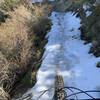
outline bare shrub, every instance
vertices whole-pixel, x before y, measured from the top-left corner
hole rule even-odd
[[[29,38],[29,35],[27,31],[28,31],[28,28],[26,24],[26,21],[30,19],[31,14],[24,6],[20,6],[17,10],[17,7],[14,12],[9,12],[9,13],[11,17],[11,19],[7,19],[6,22],[1,25],[0,30],[0,44],[1,44],[0,48],[1,50],[8,60],[12,60],[16,62],[17,64],[26,66],[26,64],[25,64],[27,60],[25,59],[28,58],[30,46],[31,46],[31,41],[27,38]]]
[[[23,6],[23,2],[20,4],[15,8],[13,8],[13,11],[8,11],[8,14],[11,16],[5,20],[5,23],[2,23],[0,26],[0,61],[0,68],[3,68],[0,72],[1,73],[3,74],[0,77],[1,79],[2,77],[3,81],[0,81],[0,88],[1,86],[5,80],[8,82],[6,86],[7,86],[7,88],[3,90],[5,90],[10,93],[12,89],[16,82],[17,81],[21,81],[20,77],[18,76],[25,76],[26,73],[30,71],[30,74],[33,70],[33,67],[38,67],[37,69],[34,68],[36,72],[39,67],[40,65],[40,61],[39,63],[35,63],[42,60],[41,59],[43,52],[44,49],[43,48],[46,42],[47,42],[45,38],[46,32],[50,27],[51,24],[50,21],[47,16],[50,12],[51,8],[48,8],[47,4],[39,7],[33,6],[30,4],[31,6],[29,7],[25,5],[27,5],[27,1]],[[31,77],[30,80],[31,82]],[[32,81],[31,83],[33,83]],[[8,74],[5,74],[6,73]],[[12,77],[9,77],[10,76]],[[5,79],[4,78],[5,76]]]
[[[0,8],[3,10],[7,10],[5,11],[12,10],[14,6],[16,6],[17,3],[21,1],[22,0],[0,0]]]
[[[38,7],[34,5],[35,6],[32,6],[33,11],[32,11],[23,5],[21,5],[17,8],[14,8],[14,11],[10,11],[8,12],[11,17],[9,18],[7,18],[6,22],[1,24],[0,29],[0,50],[2,53],[10,63],[19,67],[26,69],[26,67],[28,64],[30,59],[36,52],[36,48],[40,49],[37,47],[41,45],[33,45],[36,44],[41,44],[41,39],[43,39],[44,35],[41,33],[45,33],[47,28],[48,28],[50,24],[48,18],[47,17],[51,10],[52,9],[47,7],[49,6],[46,4],[45,5]],[[36,46],[34,48],[35,51],[31,50],[32,46]],[[47,24],[48,22],[49,24]]]

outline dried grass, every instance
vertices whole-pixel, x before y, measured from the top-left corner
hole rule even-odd
[[[29,35],[28,37],[29,33],[26,31],[28,31],[28,27],[26,25],[26,21],[30,19],[31,18],[31,14],[24,6],[20,6],[17,10],[16,8],[14,12],[9,12],[9,13],[11,17],[12,18],[8,18],[4,24],[3,22],[1,26],[0,27],[0,43],[1,47],[0,45],[1,52],[5,55],[7,59],[11,60],[14,59],[12,60],[16,59],[17,61],[17,57],[21,56],[20,57],[20,58],[17,62],[16,60],[17,64],[23,64],[21,63],[26,62],[26,56],[28,59],[28,55],[27,57],[31,44],[31,41],[28,39]],[[13,58],[14,57],[16,58]]]
[[[48,8],[48,5],[42,5],[38,7],[35,4],[34,6],[27,0],[21,0],[26,2],[22,2],[16,6],[13,10],[10,10],[7,12],[10,17],[6,19],[4,23],[1,23],[0,28],[0,80],[0,86],[2,90],[7,92],[11,94],[12,89],[13,89],[15,84],[17,81],[21,81],[20,76],[22,77],[25,76],[25,73],[30,71],[30,75],[33,70],[34,69],[36,74],[36,72],[41,64],[39,63],[35,63],[41,60],[42,54],[44,50],[43,48],[46,42],[45,35],[46,35],[46,31],[49,29],[51,24],[47,17],[50,13],[51,8]],[[34,78],[31,78],[29,75],[28,78],[27,82],[30,81],[32,85],[34,80]],[[6,93],[3,96],[3,94],[1,95],[0,93],[0,97],[6,97]],[[6,82],[6,87],[5,85]],[[35,68],[33,68],[34,66]]]
[[[1,52],[6,58],[10,64],[15,65],[13,66],[24,68],[26,70],[27,65],[30,63],[29,61],[32,56],[37,52],[35,51],[33,53],[32,46],[35,45],[34,50],[37,50],[35,47],[37,48],[34,42],[37,42],[41,36],[36,35],[44,32],[48,26],[48,24],[46,27],[46,25],[48,22],[49,21],[47,17],[50,12],[51,8],[48,8],[48,5],[44,5],[39,7],[31,5],[31,10],[29,9],[24,5],[21,5],[20,3],[19,7],[14,8],[14,11],[9,11],[10,18],[7,18],[4,24],[3,22],[0,27],[0,50]],[[37,53],[38,51],[41,54],[38,50]]]

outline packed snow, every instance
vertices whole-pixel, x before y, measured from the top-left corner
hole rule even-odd
[[[36,84],[29,92],[33,94],[33,99],[31,100],[52,100],[54,93],[54,91],[55,75],[58,74],[62,75],[64,80],[64,85],[66,86],[75,87],[79,88],[83,90],[94,90],[99,89],[100,85],[100,78],[99,80],[100,73],[100,69],[97,68],[96,65],[99,60],[100,62],[100,58],[97,58],[92,55],[93,54],[88,54],[88,52],[92,44],[84,45],[84,40],[83,42],[80,38],[80,31],[77,29],[81,26],[80,23],[80,19],[78,18],[70,12],[68,13],[62,13],[52,12],[52,14],[50,18],[51,19],[53,24],[51,29],[48,33],[46,37],[47,39],[48,37],[48,42],[46,46],[45,47],[45,52],[43,57],[44,59],[40,68],[37,74],[37,82]],[[81,99],[87,99],[91,98],[83,94],[82,95],[78,95],[78,98]],[[98,93],[92,93],[92,96],[96,97],[100,97]],[[42,94],[44,90],[48,90],[48,89],[50,90],[43,94]],[[69,98],[73,98],[75,97],[71,97]]]

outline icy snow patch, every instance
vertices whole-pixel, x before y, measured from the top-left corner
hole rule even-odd
[[[48,42],[46,46],[45,47],[46,50],[45,51],[43,58],[45,57],[39,70],[37,74],[37,81],[36,85],[28,92],[32,92],[34,96],[33,95],[33,100],[51,100],[53,97],[54,93],[54,89],[52,89],[48,92],[47,92],[39,98],[38,98],[41,94],[42,92],[39,91],[43,91],[49,88],[54,88],[55,78],[56,73],[57,73],[63,76],[65,86],[74,86],[83,90],[88,90],[97,89],[97,87],[100,87],[100,78],[99,80],[100,73],[100,69],[97,69],[96,66],[97,62],[100,61],[100,58],[95,58],[92,54],[88,54],[88,52],[92,44],[84,45],[84,41],[80,40],[80,31],[77,29],[81,26],[80,23],[80,19],[76,18],[72,13],[59,13],[53,12],[50,18],[51,18],[53,25],[51,30],[46,37],[48,37]],[[85,95],[79,95],[78,98],[81,99],[90,98]],[[97,93],[92,95],[95,97],[100,97]]]

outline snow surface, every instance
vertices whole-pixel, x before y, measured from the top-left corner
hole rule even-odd
[[[44,49],[46,49],[43,57],[44,59],[40,68],[37,74],[37,82],[35,86],[28,92],[33,92],[33,99],[31,100],[52,100],[54,93],[54,89],[52,89],[48,92],[41,96],[42,92],[40,92],[54,87],[55,77],[56,73],[57,73],[63,76],[65,86],[73,86],[79,88],[83,90],[88,90],[99,89],[100,85],[100,78],[99,80],[100,73],[100,69],[96,68],[96,65],[99,60],[100,62],[100,58],[95,58],[92,54],[88,54],[88,52],[92,44],[84,45],[84,41],[80,40],[80,32],[78,29],[80,26],[80,19],[76,18],[72,13],[62,13],[52,12],[52,14],[50,18],[51,19],[53,24],[50,33],[49,31],[46,37],[48,37],[48,42]],[[88,96],[81,94],[83,95],[78,95],[78,98],[81,99],[89,98]],[[92,95],[95,97],[100,97],[99,94],[93,93]]]
[[[89,8],[91,7],[87,5],[83,5],[83,9],[87,12],[86,13],[86,17],[89,17],[87,16],[91,15],[92,11],[86,11],[88,9]]]

